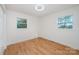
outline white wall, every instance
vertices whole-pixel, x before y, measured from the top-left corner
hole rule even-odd
[[[4,5],[0,5],[0,54],[3,54],[3,52],[6,47],[6,39],[7,41],[6,36],[6,23],[5,25],[6,21],[6,17],[5,19],[6,15],[5,10],[5,6]]]
[[[0,7],[0,45],[4,43],[2,42],[1,41],[4,41],[2,40],[3,36],[3,11],[1,5]]]
[[[65,10],[61,12],[59,12],[46,16],[41,19],[41,23],[40,24],[42,25],[40,30],[40,34],[42,34],[39,36],[46,38],[50,39],[50,40],[58,42],[72,47],[77,48],[79,49],[79,7],[76,7],[72,8]],[[67,15],[72,15],[73,17],[73,29],[62,29],[58,28],[57,21],[58,23],[58,17],[65,16]]]
[[[18,12],[7,10],[7,38],[8,36],[7,44],[10,44],[15,43],[21,41],[30,39],[38,37],[38,33],[37,35],[38,31],[37,27],[38,25],[38,19],[37,21],[38,18],[34,16],[29,15]],[[17,26],[17,17],[26,18],[27,20],[27,28],[25,29],[17,29],[16,24]]]
[[[41,22],[42,24],[41,20],[42,22],[42,18],[40,17],[38,17],[38,28],[37,26],[38,30],[38,37],[41,37],[40,34],[41,36],[40,32],[41,34],[41,30],[42,28],[41,29],[42,25]]]

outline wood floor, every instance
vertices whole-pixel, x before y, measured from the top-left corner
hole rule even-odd
[[[8,46],[4,53],[6,55],[79,55],[79,51],[69,47],[63,45],[49,40],[42,38],[34,38],[36,39],[29,40],[22,42],[14,44]]]

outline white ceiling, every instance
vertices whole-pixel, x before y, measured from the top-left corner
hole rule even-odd
[[[74,7],[79,6],[78,4],[44,4],[45,8],[45,10],[40,12],[36,11],[35,10],[34,8],[35,4],[6,4],[7,9],[8,9],[20,12],[32,15],[38,16],[42,16],[46,15],[57,12],[70,8]]]

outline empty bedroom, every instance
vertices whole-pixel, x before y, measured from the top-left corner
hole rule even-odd
[[[79,55],[79,5],[77,4],[0,4],[0,25],[1,23],[0,28],[0,54],[3,55]]]

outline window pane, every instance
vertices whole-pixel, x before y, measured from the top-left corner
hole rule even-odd
[[[72,16],[64,16],[66,17],[58,18],[58,24],[59,28],[70,28],[68,29],[72,28]]]

